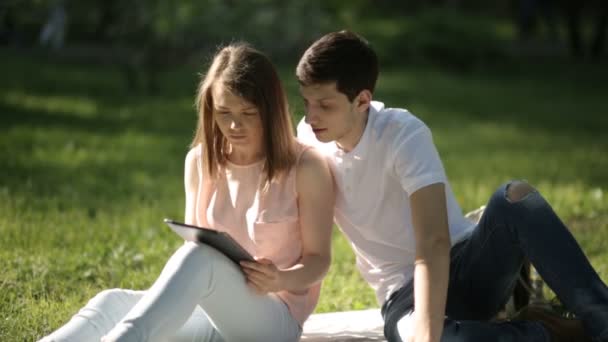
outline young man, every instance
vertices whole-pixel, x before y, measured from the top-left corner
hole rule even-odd
[[[428,127],[406,110],[385,108],[382,103],[372,101],[378,70],[377,56],[366,41],[354,33],[342,31],[328,34],[316,41],[302,56],[296,72],[306,109],[305,119],[298,125],[298,136],[303,141],[318,147],[331,162],[337,187],[335,220],[350,241],[356,254],[358,269],[376,293],[385,322],[385,335],[389,341],[566,341],[585,338],[578,321],[564,320],[530,310],[522,318],[536,317],[542,321],[515,320],[507,322],[489,322],[507,301],[517,280],[524,258],[528,258],[564,304],[582,320],[586,331],[595,341],[608,341],[608,289],[593,269],[573,237],[538,191],[523,181],[513,181],[501,186],[491,198],[479,223],[474,226],[464,218],[454,197]]]

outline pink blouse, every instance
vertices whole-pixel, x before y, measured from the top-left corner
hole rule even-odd
[[[298,201],[296,187],[296,167],[294,166],[286,175],[274,180],[266,191],[261,190],[264,160],[244,166],[228,162],[227,166],[220,170],[219,176],[214,182],[202,181],[201,149],[200,144],[197,153],[199,180],[196,207],[196,224],[227,232],[255,257],[263,257],[269,259],[280,269],[288,268],[298,263],[302,255],[301,229],[299,221]],[[312,286],[301,293],[282,291],[276,293],[287,305],[292,315],[301,325],[313,311],[318,301],[321,283]],[[307,147],[298,144],[298,161]]]

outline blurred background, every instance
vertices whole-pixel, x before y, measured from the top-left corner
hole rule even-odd
[[[247,40],[272,56],[274,61],[294,63],[308,44],[324,32],[347,27],[362,33],[374,44],[384,65],[418,62],[432,63],[459,68],[469,68],[481,64],[505,62],[517,58],[567,58],[579,61],[599,62],[605,59],[608,4],[601,0],[499,0],[490,2],[479,0],[381,0],[325,1],[267,0],[247,1],[213,0],[198,1],[140,0],[126,2],[115,0],[50,1],[40,0],[3,0],[0,4],[0,43],[2,47],[30,53],[45,53],[56,61],[111,65],[121,70],[129,88],[146,87],[152,90],[158,89],[158,73],[198,59],[221,44],[237,39]]]
[[[244,39],[269,55],[281,73],[296,123],[304,114],[294,75],[295,66],[307,46],[326,32],[347,28],[364,35],[380,55],[381,73],[375,97],[390,107],[405,107],[429,124],[457,198],[465,212],[483,205],[501,182],[522,177],[540,189],[572,231],[602,278],[608,281],[608,60],[606,48],[608,0],[447,0],[441,1],[405,0],[298,1],[294,0],[98,1],[0,0],[0,271],[0,341],[34,341],[60,326],[98,291],[114,287],[145,289],[156,279],[165,261],[182,242],[162,222],[163,217],[183,218],[183,163],[197,120],[193,104],[197,84],[217,46]],[[354,257],[345,239],[335,230],[332,268],[325,281],[317,312],[360,309],[378,306],[371,291],[354,269]],[[547,300],[555,299],[550,290],[544,289]]]

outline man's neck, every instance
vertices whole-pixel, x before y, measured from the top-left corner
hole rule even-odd
[[[336,141],[336,145],[342,150],[347,153],[353,150],[357,145],[360,141],[365,131],[369,116],[369,109],[360,115],[351,131],[344,136],[340,139]]]

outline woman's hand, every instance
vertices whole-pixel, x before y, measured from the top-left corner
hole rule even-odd
[[[253,262],[244,261],[240,262],[242,269],[245,274],[248,286],[255,290],[257,293],[264,294],[273,292],[277,292],[284,289],[282,283],[281,272],[270,259],[260,258]]]

